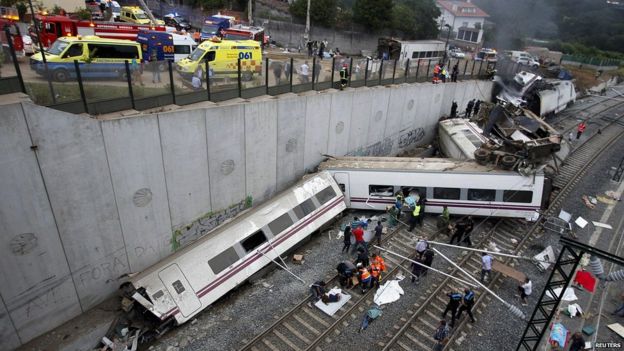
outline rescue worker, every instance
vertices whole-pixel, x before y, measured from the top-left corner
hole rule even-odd
[[[323,281],[315,281],[310,287],[310,291],[312,294],[314,298],[314,302],[317,302],[325,293],[325,287],[326,283]]]
[[[439,63],[436,63],[433,70],[433,78],[432,83],[436,84],[437,83],[438,83],[440,71],[441,71],[441,68]]]
[[[420,264],[414,263],[416,262],[411,262],[411,271],[412,275],[411,282],[414,283],[419,282],[421,274],[424,272],[425,268]],[[418,263],[422,263],[421,261],[417,259]]]
[[[386,271],[385,262],[383,258],[381,256],[374,253],[372,256],[372,259],[370,267],[371,269],[371,273],[373,280],[373,285],[377,287],[379,287],[381,279],[382,279],[382,272]]]
[[[586,125],[585,121],[581,121],[578,126],[577,128],[577,132],[576,139],[578,140],[582,134],[585,130],[586,129]]]
[[[444,65],[441,65],[440,78],[443,84],[444,83],[446,82],[447,75],[447,71]]]
[[[352,283],[351,279],[354,275],[356,271],[356,267],[350,260],[346,260],[338,264],[336,268],[338,273],[340,277],[340,283],[342,287],[346,287],[348,289],[352,287]]]
[[[412,213],[412,217],[410,221],[410,225],[409,232],[413,232],[412,231],[416,225],[417,222],[422,220],[421,213],[421,205],[417,203]],[[422,223],[421,221],[421,225],[422,227]]]
[[[474,292],[467,288],[465,289],[464,290],[464,295],[462,300],[462,304],[459,309],[457,316],[458,321],[459,320],[461,316],[463,311],[466,311],[468,315],[471,319],[471,322],[474,323],[475,321],[474,317],[471,310],[474,305],[475,301],[475,296]]]
[[[375,238],[377,239],[377,243],[380,247],[381,245],[381,239],[383,231],[382,221],[378,221],[377,225],[374,230],[375,230]]]
[[[480,109],[481,100],[477,99],[474,105],[473,110],[473,116],[477,116]]]
[[[343,64],[341,69],[339,73],[340,77],[340,90],[342,90],[347,86],[348,82],[349,74],[348,70],[348,66],[345,62],[345,64]]]
[[[369,288],[370,288],[372,281],[372,277],[370,273],[366,267],[361,263],[357,264],[359,283],[360,281],[362,295],[363,293],[364,295]]]
[[[444,312],[443,311],[442,317],[445,318],[448,311],[452,312],[451,313],[451,322],[450,326],[453,327],[455,322],[457,311],[462,299],[462,294],[458,292],[451,292],[446,295],[449,297],[449,301]]]
[[[460,222],[456,223],[451,231],[452,235],[449,244],[453,244],[456,238],[459,245],[465,232],[466,227],[464,223],[460,221]]]
[[[474,100],[470,100],[467,105],[465,113],[465,118],[470,118],[472,110],[473,110],[474,102]]]
[[[453,66],[451,76],[451,82],[457,82],[458,72],[458,63],[457,63]]]
[[[366,267],[369,266],[369,259],[367,251],[362,247],[358,247],[357,251],[358,253],[358,255],[356,260],[356,264],[361,264]]]
[[[427,200],[425,196],[423,195],[424,196],[419,196],[419,199],[417,203],[420,207],[419,215],[418,220],[419,226],[422,227],[423,225],[424,218],[425,214],[426,204]]]
[[[442,212],[438,219],[437,226],[438,230],[442,230],[443,228],[447,228],[449,223],[450,223],[450,214],[447,206],[445,205],[443,208]]]
[[[397,194],[395,202],[395,207],[397,210],[397,220],[400,218],[402,210],[403,204],[403,199],[404,201],[403,195],[399,193],[400,194]]]
[[[458,106],[456,101],[453,101],[452,103],[450,115],[450,118],[456,118],[457,116],[457,110]]]

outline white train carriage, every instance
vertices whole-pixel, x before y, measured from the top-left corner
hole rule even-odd
[[[483,166],[471,161],[462,161],[447,159],[400,158],[388,157],[342,157],[328,160],[322,163],[318,169],[330,172],[344,193],[347,207],[354,209],[366,209],[385,210],[388,205],[394,204],[396,195],[400,192],[406,197],[411,194],[425,194],[427,201],[426,212],[441,213],[443,205],[448,206],[450,213],[456,215],[467,215],[524,218],[528,220],[536,220],[540,209],[544,207],[550,187],[542,172],[529,177],[523,176],[516,172],[497,169],[490,166]]]
[[[173,319],[179,324],[184,323],[265,266],[340,213],[346,208],[342,192],[329,173],[320,172],[302,181],[263,204],[244,213],[232,221],[217,228],[197,241],[129,279],[133,287],[132,298],[167,324]]]

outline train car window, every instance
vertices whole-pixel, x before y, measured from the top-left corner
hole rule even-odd
[[[284,231],[294,223],[288,213],[286,213],[269,223],[268,226],[269,228],[273,234],[273,235],[277,235]]]
[[[437,199],[458,200],[460,199],[461,189],[459,188],[434,188],[433,193],[433,197]]]
[[[180,280],[177,280],[173,282],[172,285],[174,288],[176,292],[176,293],[180,294],[185,291],[185,289],[183,285]]]
[[[329,186],[324,189],[315,195],[315,196],[320,204],[321,205],[325,204],[326,203],[336,196],[336,194],[334,190],[331,186]]]
[[[467,198],[468,200],[473,201],[495,201],[496,195],[496,190],[488,189],[468,189]]]
[[[247,253],[253,250],[262,244],[267,241],[267,240],[266,236],[262,230],[259,230],[241,242],[241,244]]]
[[[234,248],[231,247],[209,260],[208,263],[214,274],[218,274],[227,268],[234,263],[240,259]]]
[[[414,194],[418,193],[419,196],[426,196],[426,187],[408,186],[400,186],[401,192],[404,197],[404,198],[410,195],[410,194]]]
[[[369,185],[369,195],[372,196],[391,196],[395,195],[393,193],[394,187],[390,185]]]
[[[503,195],[503,201],[506,202],[531,203],[532,203],[533,192],[529,191],[504,190]]]
[[[308,199],[293,209],[297,217],[297,218],[301,219],[316,209],[316,207],[313,202],[312,199]]]
[[[164,296],[164,292],[161,290],[157,291],[157,292],[153,294],[153,298],[156,300],[157,300],[163,297]]]

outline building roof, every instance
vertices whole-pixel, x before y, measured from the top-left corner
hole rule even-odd
[[[437,0],[438,5],[451,13],[456,17],[489,17],[489,15],[481,9],[471,2],[450,0]]]

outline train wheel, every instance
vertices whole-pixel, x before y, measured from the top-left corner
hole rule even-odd
[[[481,148],[477,149],[476,149],[474,153],[475,159],[478,163],[483,165],[487,163],[490,157],[491,153],[489,150]]]
[[[515,164],[517,160],[517,159],[515,156],[507,155],[501,159],[501,163],[503,167],[507,169],[511,169]]]

